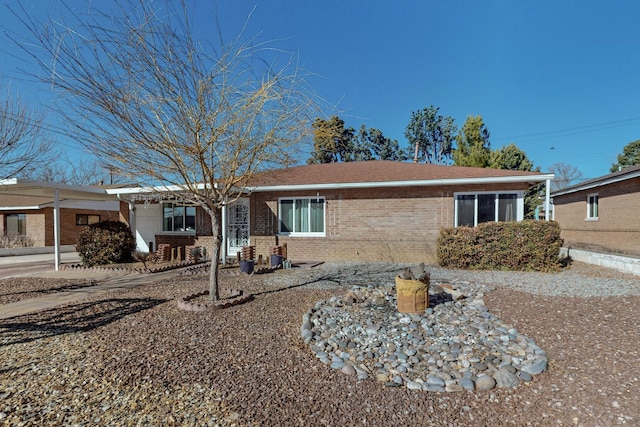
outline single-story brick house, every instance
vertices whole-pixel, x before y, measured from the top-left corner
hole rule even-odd
[[[297,260],[335,260],[408,262],[435,261],[436,242],[440,228],[491,221],[518,221],[524,218],[524,193],[533,185],[546,182],[548,187],[553,175],[543,173],[383,161],[356,162],[306,165],[263,172],[255,175],[245,190],[246,195],[223,209],[224,256],[232,257],[245,245],[256,246],[256,255],[268,256],[272,246],[287,244],[289,258]],[[139,250],[150,251],[162,242],[176,246],[193,245],[211,247],[211,229],[209,217],[200,207],[177,204],[157,193],[147,192],[140,188],[121,188],[106,190],[129,202]]]
[[[637,212],[640,208],[640,165],[628,168],[555,191],[551,195],[553,199],[555,220],[560,224],[565,244],[573,258],[580,251],[590,252],[592,257],[603,259],[614,259],[603,255],[618,255],[624,257],[640,258],[640,216]]]

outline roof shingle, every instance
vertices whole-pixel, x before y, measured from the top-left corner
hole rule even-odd
[[[318,164],[314,164],[267,171],[256,174],[250,181],[249,186],[294,185],[325,184],[365,183],[454,179],[471,179],[476,178],[538,176],[543,174],[536,172],[530,172],[495,169],[452,166],[377,160],[370,161]]]

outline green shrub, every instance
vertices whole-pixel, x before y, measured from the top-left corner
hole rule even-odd
[[[117,221],[102,221],[102,222],[91,225],[81,232],[78,238],[76,249],[85,265],[89,266],[128,262],[132,260],[133,253],[136,247],[135,240],[130,228],[125,223]]]
[[[480,224],[476,227],[443,228],[438,239],[437,254],[440,265],[446,267],[467,269],[526,270],[533,271],[556,271],[561,267],[560,252],[563,242],[560,236],[560,228],[557,222],[545,221],[526,220],[521,222],[490,222]]]

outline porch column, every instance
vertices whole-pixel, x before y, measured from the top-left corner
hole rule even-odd
[[[59,271],[60,261],[60,217],[59,194],[59,189],[56,188],[54,192],[54,208],[53,212],[54,226],[54,259],[55,271]]]
[[[222,220],[222,238],[221,251],[222,263],[224,264],[226,263],[227,255],[227,207],[226,202],[222,207],[221,213],[222,217],[221,222]]]
[[[548,179],[546,180],[545,191],[546,195],[545,200],[545,220],[549,222],[550,200],[550,187],[551,181],[552,180]]]

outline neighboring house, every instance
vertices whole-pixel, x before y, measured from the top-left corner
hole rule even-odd
[[[54,202],[52,197],[24,196],[5,194],[0,193],[0,235],[27,240],[35,247],[54,246]],[[91,224],[106,220],[121,220],[127,217],[127,205],[118,201],[106,201],[61,199],[59,203],[60,211],[60,245],[75,245],[80,232]]]
[[[382,161],[367,161],[299,166],[260,173],[254,176],[246,190],[247,195],[223,209],[224,255],[234,257],[244,245],[256,246],[256,255],[269,256],[271,246],[287,244],[289,258],[296,260],[426,262],[435,262],[436,241],[441,228],[491,221],[518,221],[524,218],[524,193],[533,185],[552,180],[553,174]],[[140,188],[119,188],[106,191],[130,202],[131,221],[140,251],[154,250],[161,242],[174,246],[195,245],[210,248],[212,244],[210,218],[200,207],[178,204],[156,193],[146,193]]]
[[[633,166],[626,169],[559,190],[552,193],[555,219],[561,226],[565,247],[569,248],[570,254],[575,259],[581,250],[591,253],[584,261],[602,263],[594,258],[614,260],[610,255],[618,255],[624,257],[640,258],[640,216],[637,212],[640,208],[640,166]],[[640,273],[640,264],[637,271]]]

